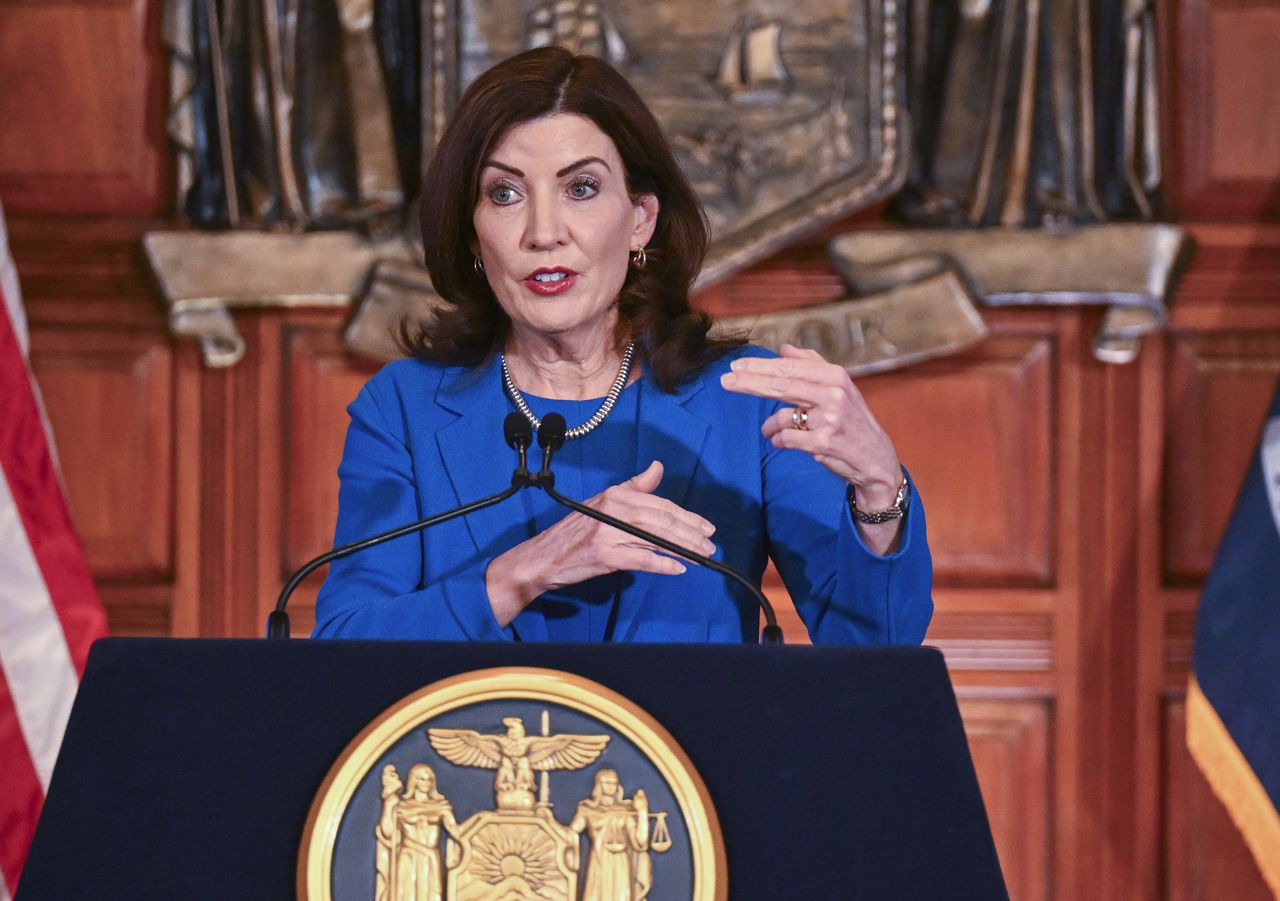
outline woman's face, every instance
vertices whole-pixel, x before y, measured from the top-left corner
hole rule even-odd
[[[658,199],[648,194],[633,204],[627,190],[625,169],[613,141],[588,118],[573,114],[558,114],[515,125],[500,139],[482,166],[479,180],[480,192],[473,218],[478,247],[488,281],[518,335],[556,339],[576,336],[604,338],[617,320],[615,302],[625,279],[631,251],[644,246],[652,235],[658,211]]]
[[[416,770],[411,773],[409,781],[410,782],[409,791],[410,794],[423,793],[425,794],[430,792],[434,785],[434,774],[429,770]]]

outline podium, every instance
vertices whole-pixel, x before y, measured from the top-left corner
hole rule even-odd
[[[470,671],[509,666],[549,668],[598,682],[644,709],[672,735],[702,777],[718,817],[726,852],[729,896],[733,901],[808,899],[994,899],[1007,897],[954,696],[940,652],[925,648],[834,648],[743,646],[468,644],[410,642],[106,639],[93,647],[16,899],[283,899],[295,897],[299,849],[311,804],[329,769],[356,735],[387,708],[426,685]],[[669,898],[655,887],[653,901]]]

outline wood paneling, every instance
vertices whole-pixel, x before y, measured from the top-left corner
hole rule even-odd
[[[145,334],[101,328],[74,332],[34,329],[32,336],[32,366],[43,393],[56,440],[72,512],[96,579],[106,581],[160,582],[173,578],[171,533],[173,496],[171,357],[168,338],[162,333]]]
[[[1172,4],[1175,52],[1167,57],[1173,119],[1176,205],[1183,217],[1249,217],[1280,218],[1280,118],[1274,113],[1280,92],[1280,72],[1274,62],[1280,55],[1280,7],[1270,0],[1180,0]]]
[[[1194,333],[1174,332],[1169,338],[1171,345],[1167,378],[1166,477],[1164,489],[1164,579],[1175,585],[1201,581],[1206,575],[1257,440],[1280,370],[1280,333]]]
[[[1052,616],[1025,613],[1013,614],[988,613],[984,614],[952,612],[944,609],[936,612],[926,637],[926,643],[943,651],[950,671],[974,670],[985,671],[1048,671],[1053,668],[1055,652]]]
[[[143,0],[81,0],[77,2],[10,2],[0,4],[0,151],[0,195],[10,213],[22,211],[60,213],[152,212],[158,209],[163,168],[162,105],[163,63],[156,51],[160,4]]]
[[[1008,700],[962,698],[960,705],[974,763],[1010,896],[1013,901],[1044,901],[1050,897],[1050,880],[1052,803],[1051,762],[1049,758],[1051,719],[1048,702],[1034,699]]]
[[[874,413],[891,436],[926,501],[936,581],[940,585],[1048,586],[1054,578],[1050,536],[1054,513],[1052,434],[1054,361],[1053,338],[1048,334],[996,334],[975,348],[955,356],[895,373],[861,379],[859,385]]]

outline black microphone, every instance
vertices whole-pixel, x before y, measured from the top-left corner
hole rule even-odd
[[[526,453],[532,442],[532,430],[529,422],[519,413],[511,412],[504,421],[504,436],[509,446],[517,450],[519,457],[518,467],[513,474],[511,486],[501,492],[461,506],[333,549],[316,557],[305,564],[290,577],[282,590],[275,607],[268,617],[266,635],[267,639],[286,638],[290,637],[290,623],[286,608],[290,596],[306,576],[321,566],[359,551],[501,502],[531,483],[532,476],[527,470]]]
[[[518,466],[512,477],[513,485],[518,481],[521,486],[532,484],[531,480],[533,476],[527,468],[527,452],[533,441],[533,427],[526,417],[515,412],[511,412],[504,420],[504,437],[508,446],[517,451],[518,455]]]
[[[537,435],[539,445],[543,450],[543,457],[541,469],[537,475],[535,484],[543,487],[554,488],[554,475],[550,469],[551,456],[562,447],[566,439],[567,425],[562,414],[552,412],[547,415],[538,426]]]
[[[553,500],[575,511],[660,547],[734,580],[745,587],[755,598],[766,621],[761,636],[761,644],[784,644],[784,639],[771,603],[761,590],[746,577],[728,565],[705,556],[631,524],[589,507],[557,492],[554,487],[554,475],[550,469],[551,457],[565,443],[566,423],[562,415],[552,412],[542,420],[537,432],[538,441],[543,450],[542,470],[534,478],[534,484],[543,488]]]

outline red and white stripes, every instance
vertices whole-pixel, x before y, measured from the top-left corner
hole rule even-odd
[[[0,901],[11,899],[23,867],[91,642],[105,634],[105,616],[63,496],[50,440],[27,359],[25,322],[0,210],[0,293],[4,312],[0,317]]]

